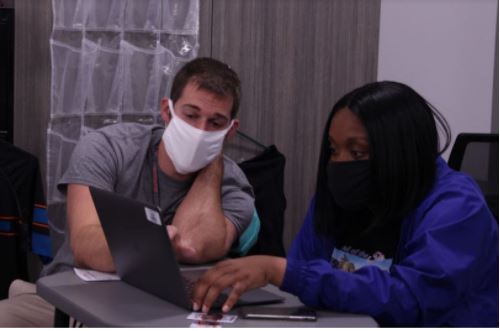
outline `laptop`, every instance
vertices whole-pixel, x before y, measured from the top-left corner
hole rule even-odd
[[[154,207],[113,193],[92,187],[89,188],[113,259],[116,270],[122,281],[185,309],[192,310],[192,303],[190,297],[190,291],[194,283],[209,267],[180,268],[178,263],[158,207]],[[265,304],[282,302],[283,298],[263,289],[255,289],[243,294],[239,299],[235,306]],[[226,288],[212,308],[220,308],[229,292]]]

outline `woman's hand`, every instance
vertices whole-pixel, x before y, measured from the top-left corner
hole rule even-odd
[[[242,294],[251,289],[262,287],[270,283],[279,287],[282,282],[286,268],[286,259],[282,258],[262,255],[263,256],[251,256],[242,258],[226,260],[219,263],[205,273],[197,282],[193,296],[193,310],[198,311],[201,307],[203,312],[208,312],[214,302],[222,291],[226,288],[233,288],[222,308],[223,313],[228,312],[234,305]]]

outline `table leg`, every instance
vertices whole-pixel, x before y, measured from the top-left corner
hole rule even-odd
[[[56,308],[55,310],[54,321],[54,327],[61,327],[68,328],[69,326],[69,316],[65,313]]]

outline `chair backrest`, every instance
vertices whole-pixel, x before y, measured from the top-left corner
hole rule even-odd
[[[53,203],[48,205],[48,211],[49,225],[51,241],[51,248],[54,256],[55,256],[66,239],[65,235],[66,227],[66,201]]]
[[[18,220],[21,218],[15,190],[13,188],[8,178],[0,166],[0,250],[2,253],[0,259],[0,263],[2,267],[2,272],[0,272],[0,300],[7,298],[9,286],[12,281],[17,278],[27,279],[27,267],[26,252],[20,241],[25,238],[19,232],[19,224]]]
[[[498,133],[460,133],[457,137],[453,147],[449,158],[448,165],[455,170],[467,173],[476,180],[483,193],[488,204],[492,212],[498,221],[499,201],[498,189],[499,179],[498,175],[499,169],[499,147],[498,142],[499,140]]]
[[[255,196],[255,205],[261,221],[261,226],[258,238],[256,243],[250,250],[248,255],[258,254],[262,254],[278,256],[285,256],[285,251],[283,241],[284,214],[286,207],[286,200],[284,192],[284,178],[285,156],[273,145],[268,147],[258,155],[248,160],[239,163],[239,165],[247,177],[254,190]]]
[[[8,288],[12,279],[19,278],[26,280],[30,280],[38,278],[39,268],[37,259],[29,259],[31,252],[37,254],[43,263],[51,258],[50,241],[43,188],[38,159],[29,153],[7,142],[0,140],[0,252],[0,263],[1,267],[0,278],[0,299],[6,297]]]

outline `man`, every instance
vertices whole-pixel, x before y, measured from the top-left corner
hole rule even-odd
[[[132,123],[116,125],[88,134],[75,149],[68,169],[59,183],[59,188],[63,189],[67,184],[67,206],[69,241],[76,265],[102,271],[114,271],[114,266],[87,186],[94,186],[160,206],[164,216],[169,224],[169,233],[174,242],[179,260],[183,262],[196,263],[208,262],[223,257],[251,220],[254,208],[251,188],[243,174],[234,162],[221,156],[222,145],[225,137],[234,134],[239,124],[235,117],[238,111],[240,90],[238,77],[227,65],[212,59],[202,58],[191,61],[181,69],[174,79],[171,92],[171,99],[164,98],[161,102],[161,115],[166,124],[166,129],[156,126],[150,127]],[[63,264],[73,264],[63,257]]]
[[[110,272],[114,271],[113,261],[88,187],[93,186],[159,206],[168,225],[166,230],[171,238],[178,258],[181,262],[200,263],[221,259],[227,253],[250,223],[254,212],[253,193],[250,185],[242,172],[235,163],[221,154],[224,140],[235,134],[240,122],[235,118],[239,107],[240,83],[236,73],[225,64],[213,59],[199,58],[188,63],[175,75],[169,99],[165,98],[161,101],[161,116],[167,128],[129,123],[113,125],[87,134],[79,143],[72,154],[69,166],[59,183],[58,188],[67,193],[67,230],[66,239],[53,261],[41,274],[45,275],[69,269],[74,265],[91,269]],[[0,304],[0,321],[7,309],[5,302]],[[40,307],[41,299],[32,294]]]

